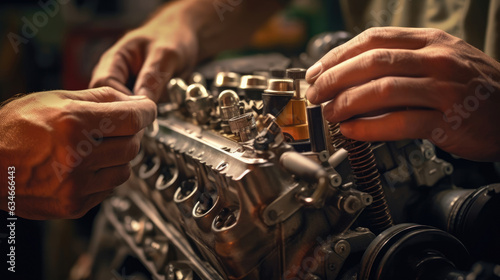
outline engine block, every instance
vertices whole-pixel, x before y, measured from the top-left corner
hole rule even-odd
[[[171,102],[159,105],[159,117],[146,131],[140,151],[132,163],[134,174],[129,181],[119,188],[114,196],[104,202],[95,223],[94,233],[89,251],[93,261],[93,279],[136,277],[140,279],[450,279],[447,275],[464,275],[474,261],[498,262],[498,254],[485,253],[478,243],[498,244],[485,227],[496,234],[500,233],[498,225],[477,224],[483,214],[494,220],[499,214],[500,185],[494,185],[475,190],[458,189],[450,183],[449,176],[453,171],[452,165],[436,157],[433,145],[427,141],[415,140],[381,143],[367,143],[347,139],[341,135],[336,124],[329,124],[323,119],[320,106],[312,106],[302,97],[306,86],[302,81],[305,73],[303,69],[242,75],[230,72],[219,72],[209,88],[201,75],[193,77],[189,86],[180,79],[173,79],[168,86]],[[441,276],[423,277],[438,270]]]

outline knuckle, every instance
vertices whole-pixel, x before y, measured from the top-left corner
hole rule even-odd
[[[377,50],[372,50],[367,52],[367,56],[366,60],[367,66],[378,65],[382,65],[384,66],[393,64],[393,56],[391,52],[386,50],[385,50],[375,49]]]
[[[130,164],[128,164],[119,168],[119,169],[115,177],[114,176],[114,180],[112,183],[112,187],[115,187],[122,184],[128,180],[131,174],[131,169]]]
[[[337,80],[335,75],[332,70],[328,72],[323,74],[324,75],[319,76],[317,81],[315,82],[315,86],[316,86],[319,93],[324,92],[331,87],[336,84]]]
[[[388,77],[381,79],[377,81],[375,85],[376,91],[379,96],[381,99],[385,99],[389,97],[390,96],[392,92],[396,91],[398,87],[398,83],[397,79]]]
[[[140,148],[140,142],[138,141],[133,141],[128,147],[125,156],[126,156],[126,160],[129,161],[135,158],[139,152]]]
[[[135,107],[129,107],[128,110],[128,120],[127,122],[130,129],[132,131],[135,133],[141,130],[142,128],[142,120],[141,116],[138,112],[138,109]]]

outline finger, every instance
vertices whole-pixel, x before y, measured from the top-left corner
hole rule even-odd
[[[169,49],[155,48],[148,55],[138,75],[134,90],[137,95],[146,95],[155,102],[159,100],[164,90],[167,83],[171,78],[178,65],[178,55],[173,51]]]
[[[415,28],[385,27],[380,28],[370,28],[344,44],[330,51],[314,65],[307,70],[306,77],[307,83],[314,83],[319,75],[325,71],[338,64],[367,51],[373,49],[383,48],[390,49],[404,49],[413,50],[422,48],[427,45],[429,38],[432,38],[430,32],[437,32],[433,29]]]
[[[396,76],[419,77],[424,76],[427,70],[422,61],[422,56],[414,51],[402,50],[377,49],[368,51],[349,60],[341,63],[324,72],[308,89],[306,93],[308,100],[313,103],[318,104],[329,100],[333,98],[341,91],[351,87],[360,85],[385,76]]]
[[[140,148],[140,144],[142,133],[139,133],[133,136],[114,137],[95,140],[95,147],[88,159],[90,166],[95,170],[103,168],[127,164],[129,162],[138,154]]]
[[[92,194],[111,190],[127,181],[131,174],[131,168],[129,163],[123,165],[104,168],[99,170],[94,173],[94,175],[88,184],[89,188],[84,192],[88,194]]]
[[[130,96],[128,101],[122,101],[102,103],[84,102],[79,102],[73,113],[76,116],[85,121],[84,125],[93,131],[96,130],[105,137],[118,136],[129,136],[134,135],[148,125],[153,122],[156,117],[156,104],[144,96]]]
[[[61,91],[61,94],[68,98],[75,100],[95,102],[106,102],[123,101],[130,100],[130,96],[125,93],[118,90],[112,87],[106,86],[95,88],[77,91]]]
[[[455,97],[456,93],[464,90],[462,84],[449,82],[449,83],[440,82],[430,78],[384,77],[359,86],[351,88],[338,94],[332,101],[325,105],[324,110],[324,114],[331,122],[335,123],[346,120],[352,117],[369,114],[375,112],[382,114],[403,107],[435,109],[442,112],[446,110]]]
[[[92,209],[93,208],[98,205],[107,198],[114,193],[114,189],[109,189],[111,190],[108,190],[92,194],[87,197],[85,201],[85,207],[86,211],[85,213]]]
[[[100,60],[94,69],[91,81],[89,86],[94,87],[109,86],[114,88],[131,96],[130,90],[124,85],[127,83],[130,74],[136,75],[139,71],[144,59],[144,51],[147,46],[147,42],[140,36],[134,36],[135,32],[131,32],[126,35],[118,42],[101,56]]]
[[[343,135],[348,138],[363,141],[394,141],[408,139],[427,139],[432,138],[435,131],[441,127],[446,127],[443,123],[443,114],[435,110],[410,110],[408,111],[401,111],[393,112],[383,115],[377,117],[369,118],[356,119],[344,122],[340,124],[340,128]]]

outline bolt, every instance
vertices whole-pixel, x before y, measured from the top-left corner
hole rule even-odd
[[[447,175],[449,175],[453,173],[453,168],[451,164],[444,164],[442,168],[443,168],[443,172]]]
[[[334,247],[334,251],[338,254],[342,256],[345,255],[349,254],[350,248],[350,246],[348,242],[344,240],[341,240],[337,242]]]
[[[353,214],[360,210],[362,208],[362,204],[360,200],[360,199],[355,196],[351,195],[350,195],[346,198],[345,199],[343,205],[343,210],[348,213],[351,214]]]
[[[332,174],[330,177],[330,184],[334,187],[339,187],[342,182],[342,181],[339,175],[335,174]]]
[[[273,221],[275,221],[278,217],[277,212],[274,210],[270,210],[268,213],[268,217]]]
[[[328,269],[332,271],[334,271],[336,268],[335,264],[332,263],[328,265]]]
[[[434,151],[433,153],[432,149],[425,149],[424,151],[424,155],[426,159],[431,159],[434,155]]]

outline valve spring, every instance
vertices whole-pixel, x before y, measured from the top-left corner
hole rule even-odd
[[[380,174],[376,166],[375,159],[370,143],[366,142],[349,139],[342,135],[339,124],[331,124],[330,122],[329,126],[332,143],[336,149],[345,148],[348,152],[348,157],[354,176],[358,190],[368,193],[373,197],[373,202],[364,210],[364,214],[369,224],[369,228],[377,234],[393,225],[393,221],[387,203],[380,179]]]
[[[344,147],[346,142],[346,138],[344,137],[340,131],[340,124],[338,123],[332,123],[328,123],[330,133],[330,137],[332,145],[334,146],[335,150],[337,150]]]

